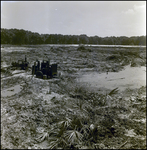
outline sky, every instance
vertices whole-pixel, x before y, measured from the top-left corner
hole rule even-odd
[[[127,37],[135,36],[139,36],[146,35],[146,1],[1,1],[1,28],[12,29],[10,28],[22,29],[41,34],[55,34],[72,35],[76,35],[85,34],[88,36],[110,37],[111,36],[129,36]]]

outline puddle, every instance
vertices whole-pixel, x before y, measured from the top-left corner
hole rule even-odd
[[[13,95],[20,92],[22,89],[23,88],[19,85],[16,85],[12,87],[1,91],[2,98],[3,97],[12,96]]]
[[[115,89],[113,88],[119,87],[120,90],[125,90],[127,88],[140,88],[142,86],[146,86],[146,67],[143,66],[139,67],[134,67],[126,66],[125,69],[119,72],[109,72],[108,74],[106,73],[96,73],[98,72],[87,73],[83,75],[79,78],[78,79],[77,78],[78,82],[86,83],[87,85],[88,86],[100,88]]]

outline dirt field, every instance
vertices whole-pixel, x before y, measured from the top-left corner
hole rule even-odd
[[[146,149],[146,68],[146,47],[108,47],[86,46],[58,46],[40,45],[18,46],[4,45],[1,49],[1,149],[40,149],[47,148],[94,149]],[[25,58],[25,54],[31,68],[36,58],[41,61],[49,58],[51,64],[55,62],[58,63],[58,77],[48,80],[44,80],[32,77],[30,68],[26,71],[10,67],[12,61],[17,61]],[[136,75],[136,82],[132,82],[127,76],[118,78],[118,80],[115,79],[115,73],[123,72],[128,65],[131,68],[136,68],[135,77]],[[92,77],[84,80],[84,76],[89,74],[96,74],[97,77],[101,76],[106,78],[100,78],[100,79]],[[144,79],[140,80],[136,73],[144,70]],[[113,86],[114,83],[119,83],[120,80],[126,82],[123,86],[120,84]],[[114,73],[114,82],[108,82],[108,79],[113,80],[109,77]],[[92,86],[95,81],[96,87]],[[140,83],[135,84],[139,79]],[[143,70],[137,70],[138,68]]]

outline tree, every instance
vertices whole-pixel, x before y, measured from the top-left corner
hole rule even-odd
[[[35,33],[33,32],[21,29],[6,29],[2,28],[1,31],[1,44],[23,44],[94,44],[113,45],[146,45],[146,36],[134,36],[130,37],[130,38],[125,36],[117,37],[112,36],[110,37],[104,37],[104,38],[96,36],[92,36],[88,37],[86,34],[76,35],[71,35],[53,34],[40,34],[36,32]]]

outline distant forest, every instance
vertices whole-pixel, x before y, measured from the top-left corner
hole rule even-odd
[[[29,31],[21,29],[7,29],[1,28],[1,44],[10,44],[17,45],[36,44],[90,44],[109,45],[146,45],[146,36],[135,36],[129,37],[123,36],[117,37],[113,36],[109,37],[89,36],[88,38],[88,36],[84,34],[78,35],[71,35],[53,34],[41,34],[34,32]]]

